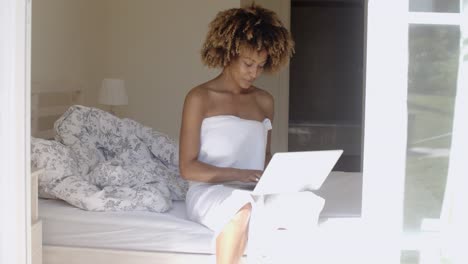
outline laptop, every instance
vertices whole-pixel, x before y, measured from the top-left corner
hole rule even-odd
[[[274,154],[258,183],[236,183],[227,183],[226,186],[248,190],[252,190],[252,195],[261,195],[283,193],[288,193],[308,190],[312,191],[320,189],[323,183],[330,173],[336,163],[342,154],[344,150],[325,150],[323,151],[285,152]]]

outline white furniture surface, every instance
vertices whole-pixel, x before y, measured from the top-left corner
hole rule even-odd
[[[53,123],[72,105],[82,103],[82,84],[78,81],[53,80],[55,81],[33,81],[31,85],[31,135],[34,137],[49,139],[54,137]]]
[[[107,262],[120,263],[144,263],[148,261],[156,263],[206,263],[213,260],[214,250],[211,243],[213,233],[208,229],[187,219],[184,202],[175,202],[173,208],[167,213],[137,212],[93,212],[80,210],[61,201],[40,199],[39,204],[39,214],[43,222],[44,240],[44,263],[88,263],[97,259]],[[326,205],[321,215],[321,229],[326,230],[336,230],[340,225],[350,223],[355,224],[355,220],[360,214],[361,173],[355,173],[333,172],[322,187],[320,195],[326,198]]]
[[[31,230],[31,234],[32,264],[42,264],[42,254],[43,256],[42,247],[42,222],[39,217],[38,210],[38,175],[41,171],[36,171],[31,174]]]

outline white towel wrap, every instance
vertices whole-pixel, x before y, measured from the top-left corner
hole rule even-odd
[[[303,228],[307,226],[314,227],[317,223],[319,214],[325,204],[323,199],[310,192],[285,195],[270,195],[266,197],[252,197],[249,191],[235,189],[219,184],[214,184],[192,181],[186,198],[187,214],[189,218],[206,226],[215,232],[214,240],[224,227],[245,204],[251,203],[253,208],[250,233],[258,233],[279,228]],[[271,121],[267,118],[262,121],[244,119],[231,115],[220,115],[206,118],[202,121],[201,132],[201,145],[198,160],[219,167],[230,167],[244,169],[264,170],[264,166],[268,131],[272,128]]]

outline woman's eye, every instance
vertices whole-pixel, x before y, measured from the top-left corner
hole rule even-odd
[[[246,66],[250,67],[254,64],[251,63],[244,62]]]

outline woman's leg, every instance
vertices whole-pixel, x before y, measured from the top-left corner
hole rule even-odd
[[[239,210],[230,222],[226,225],[222,231],[218,236],[216,240],[216,254],[217,264],[229,263],[230,264],[239,262],[244,252],[248,238],[248,233],[249,221],[252,209],[252,205],[248,203]]]

